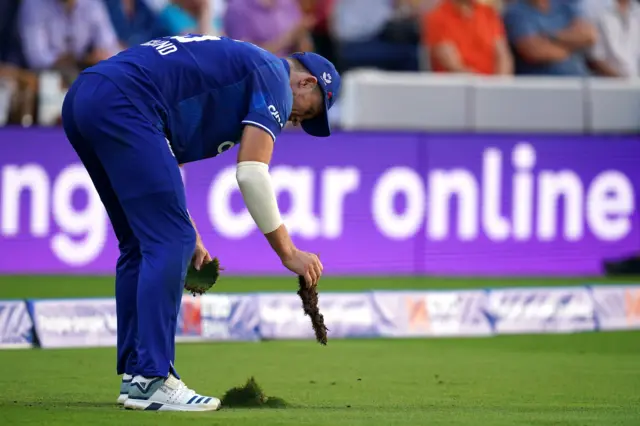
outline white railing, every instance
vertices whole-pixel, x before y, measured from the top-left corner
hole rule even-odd
[[[345,74],[341,96],[340,122],[345,129],[356,130],[414,130],[427,131],[533,133],[640,133],[640,80],[594,79],[559,77],[486,77],[416,73],[400,73],[360,70]]]

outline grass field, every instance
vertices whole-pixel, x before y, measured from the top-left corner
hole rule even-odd
[[[640,425],[640,332],[563,335],[509,336],[485,339],[367,340],[332,341],[326,348],[309,341],[290,342],[181,344],[177,351],[177,365],[185,381],[199,392],[222,395],[227,388],[242,384],[253,374],[269,395],[284,398],[291,406],[283,409],[227,409],[212,414],[127,412],[114,404],[119,382],[114,373],[115,349],[29,350],[0,351],[0,425],[114,425],[134,422],[140,425],[227,425],[231,426],[312,425],[350,426],[367,425],[458,425],[471,426],[558,425],[589,426]],[[0,277],[0,298],[106,296],[113,295],[112,277]],[[359,290],[371,288],[471,288],[506,285],[511,286],[562,285],[589,282],[612,282],[600,279],[552,280],[491,280],[398,278],[378,279],[328,278],[322,284],[324,290]],[[217,290],[227,292],[293,290],[295,282],[287,279],[225,278]]]
[[[640,283],[640,278],[613,279],[598,277],[556,278],[492,278],[488,279],[466,278],[410,277],[323,277],[320,286],[320,291],[360,291],[374,289],[400,289],[405,290],[486,288],[491,287],[521,287],[579,285],[588,283],[609,284]],[[114,278],[107,276],[0,276],[0,299],[25,298],[94,297],[114,296]],[[224,277],[216,284],[215,291],[228,293],[245,292],[293,291],[298,288],[295,278],[277,277]]]

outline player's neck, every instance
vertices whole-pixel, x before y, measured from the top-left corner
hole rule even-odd
[[[288,68],[289,74],[293,73],[296,70],[297,66],[296,61],[290,58],[283,58],[283,62],[285,63],[287,68]]]

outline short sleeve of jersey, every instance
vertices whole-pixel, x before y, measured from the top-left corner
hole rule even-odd
[[[252,125],[262,129],[269,133],[275,141],[290,116],[293,99],[289,81],[289,74],[281,60],[266,63],[255,69],[249,77],[248,86],[250,97],[250,103],[249,112],[242,122],[247,125]]]

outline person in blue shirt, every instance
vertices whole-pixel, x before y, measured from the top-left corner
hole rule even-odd
[[[583,15],[578,3],[574,0],[519,0],[507,6],[504,17],[507,34],[514,51],[516,74],[533,75],[572,76],[585,76],[589,74],[586,62],[585,51],[594,44],[596,37],[595,29]]]
[[[156,39],[131,48],[84,71],[71,87],[64,101],[62,115],[65,133],[88,172],[106,209],[119,242],[120,253],[116,267],[117,339],[117,373],[122,375],[121,395],[118,399],[126,408],[171,411],[204,411],[218,409],[219,399],[199,395],[185,386],[173,366],[176,324],[186,272],[190,262],[197,269],[212,259],[198,234],[188,212],[179,165],[217,156],[239,143],[236,177],[248,211],[286,268],[305,277],[308,286],[316,286],[324,268],[316,255],[296,249],[282,221],[268,170],[275,141],[288,120],[311,135],[326,138],[331,132],[327,115],[340,88],[340,77],[329,61],[315,53],[298,53],[286,58],[279,58],[253,44],[215,36],[192,34]]]
[[[124,48],[140,44],[154,38],[177,34],[171,31],[148,5],[145,0],[103,0],[109,14],[110,19],[116,34],[120,43]]]

